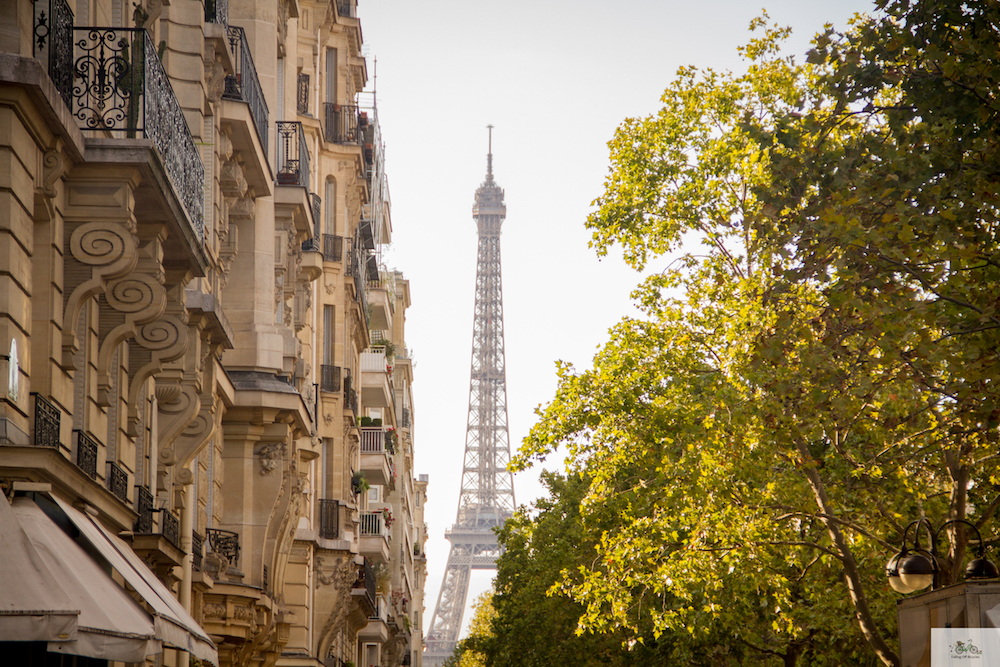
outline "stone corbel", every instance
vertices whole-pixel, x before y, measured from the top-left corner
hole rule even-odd
[[[87,301],[104,291],[109,282],[122,278],[134,270],[139,260],[137,251],[138,239],[135,235],[134,222],[129,226],[103,221],[83,224],[74,229],[69,240],[69,253],[74,262],[66,266],[67,288],[73,283],[72,277],[78,277],[78,281],[67,300],[64,315],[62,368],[70,369],[74,368],[73,359],[80,346],[76,333],[76,325]]]
[[[45,152],[42,158],[41,183],[35,190],[35,202],[34,220],[39,221],[52,220],[55,216],[55,205],[54,200],[57,195],[55,184],[66,172],[69,166],[69,162],[62,152],[62,141],[58,140],[53,148]]]

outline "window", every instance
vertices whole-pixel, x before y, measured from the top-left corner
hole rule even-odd
[[[326,52],[326,102],[336,104],[337,102],[337,49],[329,48]]]
[[[324,233],[330,235],[336,234],[336,182],[331,179],[326,182],[325,200],[326,204],[325,229]]]
[[[323,330],[322,334],[323,344],[323,365],[329,366],[333,366],[334,352],[335,314],[333,306],[326,305],[323,311]]]

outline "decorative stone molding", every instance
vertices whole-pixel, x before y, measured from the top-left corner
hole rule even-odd
[[[226,73],[224,67],[216,53],[215,46],[212,42],[206,42],[205,46],[204,61],[206,92],[209,102],[213,105],[218,104],[225,89],[225,79]]]

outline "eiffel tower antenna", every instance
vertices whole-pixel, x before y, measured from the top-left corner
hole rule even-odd
[[[478,229],[478,253],[468,420],[460,496],[455,525],[444,534],[451,544],[447,565],[426,641],[425,666],[437,666],[450,656],[458,640],[467,599],[472,569],[495,569],[500,550],[493,528],[500,525],[514,513],[515,505],[512,474],[507,469],[510,458],[507,418],[500,242],[501,226],[505,218],[504,191],[494,182],[492,170],[492,125],[488,125],[489,141],[486,179],[477,190],[472,213]]]

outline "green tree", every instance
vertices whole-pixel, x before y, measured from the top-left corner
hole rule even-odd
[[[522,466],[564,444],[569,450],[569,471],[591,480],[580,506],[584,524],[611,520],[595,541],[596,558],[562,574],[561,589],[584,606],[580,626],[591,631],[674,636],[673,660],[693,662],[697,645],[713,640],[795,664],[865,664],[872,654],[895,666],[893,603],[882,574],[909,517],[970,518],[982,526],[998,504],[996,441],[1000,412],[1000,338],[997,111],[999,7],[994,2],[880,2],[881,16],[861,19],[846,33],[824,32],[804,65],[779,54],[785,30],[768,28],[743,49],[749,70],[740,76],[684,68],[663,96],[663,110],[649,118],[625,121],[610,144],[612,168],[589,224],[599,254],[618,244],[635,269],[697,241],[701,249],[684,253],[635,292],[646,317],[619,323],[587,372],[560,365],[558,394],[543,410],[517,461]],[[944,561],[946,582],[964,557],[966,537],[957,531]]]

